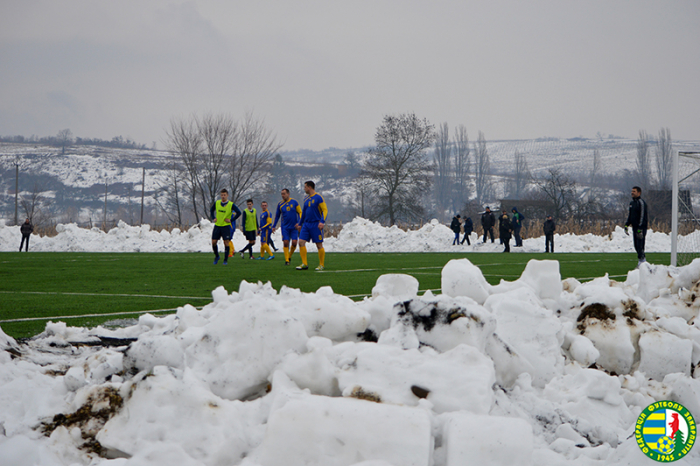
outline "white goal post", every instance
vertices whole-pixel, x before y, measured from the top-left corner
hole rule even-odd
[[[700,152],[691,152],[677,151],[673,153],[673,162],[672,213],[671,225],[672,229],[671,236],[671,265],[675,266],[679,265],[679,252],[682,256],[680,260],[682,266],[691,261],[693,257],[700,255],[700,245],[685,244],[679,249],[679,224],[681,220],[679,213],[683,213],[686,218],[690,218],[691,222],[697,225],[699,221],[694,214],[691,205],[690,198],[690,193],[686,196],[681,197],[681,192],[680,188],[681,184],[686,182],[700,172]],[[691,162],[689,170],[685,163],[682,171],[681,169],[681,160]],[[691,243],[688,240],[684,243]]]

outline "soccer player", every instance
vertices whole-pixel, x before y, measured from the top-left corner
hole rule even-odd
[[[304,190],[307,196],[304,202],[301,217],[296,229],[300,231],[299,240],[299,246],[302,265],[295,268],[298,270],[308,270],[306,243],[310,241],[314,242],[318,249],[319,265],[315,270],[320,271],[324,271],[325,255],[325,251],[323,247],[323,231],[328,211],[327,207],[324,200],[321,195],[315,192],[315,183],[312,181],[305,181]]]
[[[247,249],[249,252],[249,258],[253,260],[253,252],[252,248],[256,241],[257,233],[259,229],[256,209],[253,206],[253,200],[251,199],[246,200],[247,208],[243,210],[242,229],[248,242],[248,243],[240,252],[242,258],[244,258],[244,254]]]
[[[285,259],[285,265],[290,265],[291,257],[296,248],[299,231],[295,228],[299,223],[302,210],[297,201],[291,198],[289,189],[285,188],[281,192],[282,201],[278,204],[274,222],[271,233],[275,232],[279,220],[281,217],[281,230],[283,241],[283,248]]]
[[[260,236],[261,240],[260,257],[257,259],[263,260],[266,252],[269,254],[268,261],[274,259],[274,255],[269,245],[269,240],[272,233],[272,219],[269,211],[268,210],[268,203],[264,201],[261,204],[262,211],[260,217]]]
[[[235,225],[235,221],[242,214],[237,206],[228,200],[228,190],[222,189],[220,193],[221,199],[216,201],[211,208],[210,217],[215,220],[215,224],[212,235],[212,248],[215,255],[214,264],[215,266],[220,258],[218,250],[218,243],[219,239],[223,238],[225,246],[224,265],[227,265],[227,260],[229,256],[229,251],[234,248],[231,241],[232,235],[232,230],[231,225]],[[232,218],[233,211],[236,215]]]

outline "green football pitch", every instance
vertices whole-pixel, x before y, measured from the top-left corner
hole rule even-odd
[[[301,262],[296,252],[290,266],[285,266],[281,250],[272,261],[242,259],[237,255],[230,259],[228,266],[212,264],[212,253],[0,253],[0,326],[5,333],[14,337],[28,337],[41,332],[47,321],[64,321],[71,326],[95,326],[110,321],[135,318],[147,311],[172,312],[184,304],[202,307],[211,301],[211,290],[223,285],[229,292],[237,290],[242,279],[251,282],[270,281],[275,289],[285,286],[312,293],[322,286],[331,286],[335,292],[357,299],[370,295],[378,276],[389,273],[410,274],[419,280],[421,290],[440,291],[441,268],[451,259],[466,258],[479,267],[491,284],[518,279],[530,259],[559,261],[562,278],[574,277],[582,281],[609,274],[612,279],[624,280],[628,271],[636,266],[636,255],[629,253],[567,253],[547,254],[510,253],[327,253],[325,272],[314,272],[318,262],[317,254],[309,253],[310,270],[298,271],[293,267]],[[670,254],[647,254],[651,263],[669,264]]]

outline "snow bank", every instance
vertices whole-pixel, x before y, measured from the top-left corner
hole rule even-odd
[[[211,232],[214,224],[203,218],[200,223],[185,231],[151,231],[149,225],[130,226],[121,220],[117,226],[106,233],[95,227],[91,229],[80,228],[75,224],[60,224],[56,227],[58,234],[53,237],[43,237],[32,235],[30,249],[34,251],[115,252],[211,252]],[[324,246],[328,252],[501,252],[503,248],[497,243],[481,243],[476,234],[472,235],[472,245],[451,245],[455,234],[446,226],[434,219],[417,230],[404,231],[396,226],[385,227],[376,222],[357,217],[352,221],[344,225],[337,237],[326,238]],[[554,239],[557,252],[634,252],[632,241],[620,226],[609,236],[556,234]],[[0,223],[0,251],[15,251],[19,246],[21,235],[18,226],[8,226]],[[651,252],[670,252],[671,242],[668,234],[650,231],[646,239],[646,251]],[[524,239],[522,248],[513,248],[512,252],[542,252],[544,248],[544,237]],[[243,234],[238,228],[232,239],[236,251],[241,249],[248,243]],[[281,234],[279,230],[271,237],[277,245],[281,245]],[[259,242],[254,249],[258,252]]]
[[[167,317],[142,316],[136,325],[115,330],[75,328],[59,322],[47,324],[44,333],[20,343],[0,333],[0,464],[121,466],[142,465],[235,465],[252,466],[308,464],[350,466],[498,464],[579,465],[629,465],[645,461],[632,435],[638,414],[651,402],[667,399],[683,403],[696,417],[700,416],[700,302],[700,260],[686,267],[644,266],[619,283],[605,276],[583,284],[573,280],[561,281],[556,261],[530,261],[519,280],[489,286],[480,271],[465,259],[448,263],[443,270],[443,294],[418,294],[418,282],[401,274],[378,278],[372,297],[356,303],[326,287],[310,294],[284,287],[277,293],[270,284],[241,282],[238,291],[213,290],[212,302],[199,311],[188,304]],[[679,464],[698,464],[700,452],[696,447]],[[99,345],[107,337],[112,346]]]

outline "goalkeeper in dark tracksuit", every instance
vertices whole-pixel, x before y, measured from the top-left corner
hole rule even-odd
[[[624,228],[627,233],[628,227],[632,226],[633,236],[633,243],[638,256],[638,267],[641,263],[646,262],[644,248],[645,250],[645,241],[648,225],[648,218],[647,205],[645,201],[641,199],[641,195],[642,191],[640,187],[636,186],[631,190],[632,200],[629,205],[629,212],[627,220]]]

